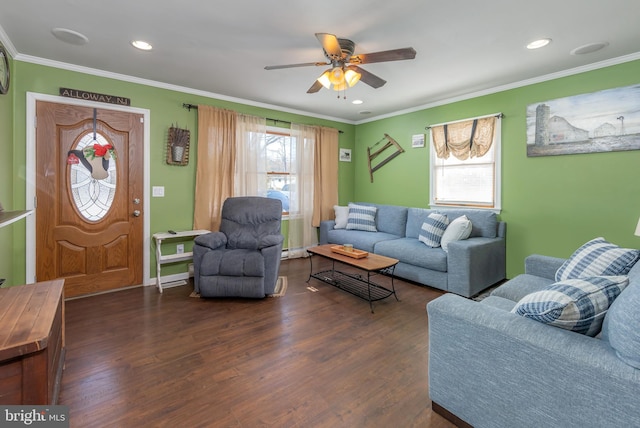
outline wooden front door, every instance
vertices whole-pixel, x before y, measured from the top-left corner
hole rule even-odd
[[[36,101],[36,279],[40,281],[65,278],[65,297],[82,295],[142,284],[143,278],[143,115],[125,112]]]

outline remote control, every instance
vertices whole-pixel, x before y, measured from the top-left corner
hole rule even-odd
[[[176,235],[174,234],[177,234],[177,232],[173,230],[168,230],[168,233]]]

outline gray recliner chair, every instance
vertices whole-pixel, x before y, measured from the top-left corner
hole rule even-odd
[[[273,294],[276,286],[284,238],[281,233],[282,203],[276,199],[260,197],[231,197],[223,203],[220,231],[198,236],[194,242],[193,254],[195,291],[202,297],[234,297],[263,298],[269,294]]]

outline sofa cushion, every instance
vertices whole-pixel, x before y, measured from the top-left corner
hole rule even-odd
[[[491,296],[495,296],[511,300],[515,303],[527,295],[539,291],[544,290],[555,282],[551,279],[529,274],[520,274],[495,289],[491,292]]]
[[[493,238],[497,237],[497,224],[498,222],[496,213],[488,210],[474,209],[437,209],[438,212],[445,215],[452,221],[457,218],[464,215],[472,222],[472,229],[470,237],[482,237]]]
[[[449,223],[448,218],[444,215],[436,213],[431,213],[422,226],[418,239],[426,245],[433,248],[439,247],[441,244],[441,239]]]
[[[592,277],[569,279],[552,284],[545,290],[532,293],[521,299],[510,312],[544,323],[590,336],[594,336],[600,332],[603,319],[607,311],[616,298],[629,283],[628,276],[596,276]]]
[[[464,214],[450,222],[445,231],[443,235],[441,240],[441,244],[442,248],[445,252],[448,251],[448,244],[454,241],[463,240],[469,238],[472,228],[472,223]]]
[[[348,203],[349,211],[346,229],[349,230],[359,230],[373,232],[377,231],[375,219],[377,208],[373,206],[367,206]]]
[[[345,229],[347,224],[349,211],[349,206],[342,206],[334,205],[335,218],[335,222],[334,229]]]
[[[364,231],[340,229],[332,229],[327,232],[327,243],[336,244],[352,244],[354,248],[369,252],[374,252],[374,245],[378,242],[388,240],[398,239],[398,236],[381,232],[375,232],[375,233]]]
[[[377,207],[376,218],[376,227],[379,232],[383,232],[399,236],[404,236],[406,225],[408,208],[403,206],[387,205],[364,202],[356,202],[357,205]]]
[[[631,249],[621,248],[607,241],[603,237],[598,237],[584,244],[574,252],[570,258],[557,270],[555,278],[557,282],[569,279],[596,276],[603,276],[626,275],[636,262],[640,256],[640,252],[635,249]]]
[[[400,238],[398,239],[388,240],[377,242],[374,247],[374,252],[377,254],[397,259],[401,262],[415,266],[441,272],[447,272],[447,254],[440,248],[431,248],[426,246],[416,238]]]
[[[423,223],[426,221],[429,215],[437,211],[429,209],[413,208],[408,208],[406,227],[404,233],[405,237],[418,239]]]
[[[638,316],[638,308],[640,308],[640,281],[634,280],[631,276],[631,283],[620,295],[611,306],[605,318],[602,329],[603,339],[609,342],[610,346],[615,350],[617,356],[626,363],[640,370],[640,316]]]

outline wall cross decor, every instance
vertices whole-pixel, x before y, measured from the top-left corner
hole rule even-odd
[[[370,180],[373,184],[373,173],[405,151],[392,137],[385,133],[383,138],[372,146],[367,148],[368,160],[368,164],[370,175]],[[372,161],[385,151],[387,152],[386,158],[373,165],[372,166]],[[372,153],[373,148],[386,141],[386,143],[379,149]],[[386,150],[392,147],[394,151]]]

